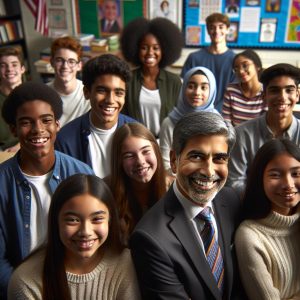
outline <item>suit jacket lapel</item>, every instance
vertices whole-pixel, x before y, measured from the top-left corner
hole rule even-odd
[[[165,206],[166,212],[171,218],[169,224],[169,226],[173,233],[186,251],[187,254],[190,258],[199,274],[208,287],[214,295],[216,299],[221,299],[220,293],[205,256],[202,250],[198,240],[195,233],[194,228],[187,218],[185,214],[184,210],[177,198],[174,192],[172,186],[168,192],[165,202]]]
[[[223,257],[225,270],[225,280],[227,296],[231,294],[231,290],[233,277],[233,272],[232,263],[228,262],[232,262],[231,243],[231,234],[230,229],[232,226],[228,212],[229,207],[227,205],[225,200],[217,195],[215,199],[213,200],[216,217],[217,227],[218,225],[219,245],[220,245]]]

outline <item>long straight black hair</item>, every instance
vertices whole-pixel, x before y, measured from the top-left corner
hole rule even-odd
[[[84,194],[89,194],[105,204],[109,211],[109,235],[102,247],[109,247],[110,251],[115,251],[118,253],[122,252],[123,247],[121,243],[118,216],[114,200],[109,188],[102,179],[92,175],[76,174],[62,181],[53,195],[49,211],[48,224],[48,241],[46,247],[46,253],[43,270],[43,300],[56,300],[58,299],[71,300],[66,274],[64,262],[65,250],[64,246],[60,239],[59,230],[59,214],[63,205],[73,197]]]

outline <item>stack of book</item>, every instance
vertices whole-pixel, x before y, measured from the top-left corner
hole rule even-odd
[[[115,51],[119,49],[119,36],[117,35],[113,35],[109,37],[108,36],[108,41],[109,51]]]
[[[54,70],[51,65],[50,61],[45,60],[41,59],[35,62],[34,63],[36,70],[39,73],[54,73]]]
[[[109,49],[108,43],[107,39],[103,38],[99,39],[95,39],[91,41],[91,51],[94,52],[107,52]]]

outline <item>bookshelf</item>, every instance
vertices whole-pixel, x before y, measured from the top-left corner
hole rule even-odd
[[[4,0],[0,0],[0,47],[17,46],[21,47],[25,63],[26,63],[26,69],[29,74],[29,72],[26,61],[27,61],[27,51],[23,27],[22,20],[20,12],[20,6],[19,1]]]

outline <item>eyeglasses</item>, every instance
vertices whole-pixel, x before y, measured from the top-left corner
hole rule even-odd
[[[55,65],[58,66],[64,65],[66,61],[67,65],[71,68],[73,68],[80,62],[73,59],[67,59],[67,60],[61,57],[56,57],[54,60]]]
[[[246,72],[248,71],[251,65],[253,65],[253,63],[243,63],[238,67],[234,67],[233,70],[235,73],[240,72],[238,71],[242,70]]]

